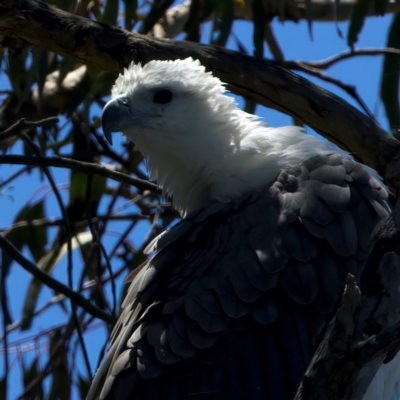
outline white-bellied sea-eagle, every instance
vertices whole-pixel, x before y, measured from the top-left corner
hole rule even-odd
[[[367,258],[371,234],[379,222],[388,215],[387,190],[375,171],[353,160],[351,156],[330,143],[310,136],[297,126],[270,128],[253,116],[239,109],[233,98],[226,96],[224,85],[198,62],[190,58],[176,61],[152,61],[145,65],[131,65],[117,80],[112,90],[112,100],[105,106],[102,119],[105,136],[111,140],[111,132],[122,131],[145,156],[150,176],[171,199],[183,218],[181,222],[157,238],[147,250],[152,256],[136,273],[122,306],[122,311],[112,333],[110,346],[96,375],[88,398],[116,400],[137,399],[195,400],[214,399],[289,400],[293,397],[314,352],[313,339],[325,327],[338,305],[348,273],[359,277]]]

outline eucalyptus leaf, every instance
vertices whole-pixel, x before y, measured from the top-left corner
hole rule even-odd
[[[78,376],[78,382],[77,384],[80,395],[81,400],[85,400],[91,383],[91,379],[87,379],[80,374]]]
[[[36,278],[32,278],[31,282],[28,288],[25,298],[22,315],[21,330],[25,330],[30,328],[39,295],[43,286],[42,282]],[[65,242],[61,244],[58,236],[54,242],[51,248],[38,262],[37,267],[46,273],[50,273],[62,258],[68,254],[68,244]],[[72,251],[81,245],[83,245],[92,240],[92,236],[90,232],[81,232],[72,239],[71,243]]]
[[[119,6],[119,1],[117,0],[107,0],[106,3],[102,17],[102,22],[110,25],[115,26],[117,23],[118,12]]]
[[[306,14],[307,22],[309,33],[311,40],[313,40],[312,24],[313,20],[313,9],[312,11],[313,6],[312,4],[312,0],[306,0]]]
[[[50,340],[49,356],[52,380],[48,400],[69,400],[71,397],[72,378],[68,360],[68,350],[63,339],[64,335],[61,330],[56,330]]]
[[[38,109],[38,114],[42,116],[42,108],[43,90],[46,79],[49,72],[49,54],[47,51],[37,48],[32,48],[32,64],[30,69],[30,73],[33,74],[32,81],[36,81],[38,88],[38,92],[39,96],[37,105]]]
[[[227,41],[231,33],[234,17],[234,0],[220,0],[218,3],[218,8],[219,12],[218,13],[220,17],[219,30],[219,34],[217,38],[214,43],[219,46],[226,46]]]
[[[137,13],[137,9],[138,5],[137,0],[123,0],[125,5],[125,29],[129,31],[131,31],[135,23],[138,19]]]
[[[354,6],[352,14],[348,31],[347,40],[349,47],[353,48],[355,43],[358,41],[358,36],[362,29],[367,12],[371,4],[371,0],[358,0]]]
[[[35,383],[34,387],[29,391],[30,398],[43,398],[43,383],[40,379],[42,372],[39,363],[40,357],[36,356],[28,367],[22,361],[23,382],[23,386],[26,391],[33,381]]]
[[[380,91],[380,95],[385,108],[387,117],[392,130],[395,132],[400,128],[400,106],[399,99],[400,87],[399,83],[400,69],[400,58],[392,55],[386,55],[384,58]],[[400,49],[400,12],[393,19],[388,36],[387,47]]]
[[[253,4],[254,26],[253,36],[254,52],[254,57],[258,58],[262,58],[264,55],[264,29],[266,21],[265,18],[265,13],[263,5],[262,0],[254,0]]]

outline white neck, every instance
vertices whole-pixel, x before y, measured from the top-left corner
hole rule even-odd
[[[172,196],[174,206],[183,216],[214,201],[228,202],[232,199],[248,191],[268,186],[276,177],[283,168],[296,164],[313,155],[339,153],[348,156],[345,152],[335,148],[331,143],[322,141],[305,134],[303,130],[297,127],[269,128],[241,110],[237,110],[234,118],[211,126],[204,126],[201,122],[192,127],[190,136],[184,132],[174,131],[181,140],[171,140],[167,133],[159,132],[157,136],[157,147],[152,143],[151,135],[145,134],[135,138],[135,142],[146,157],[151,178],[157,181],[163,192]],[[208,135],[204,132],[213,132],[213,135]]]

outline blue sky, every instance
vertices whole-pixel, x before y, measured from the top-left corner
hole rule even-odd
[[[303,22],[297,23],[287,22],[283,24],[275,21],[273,27],[275,34],[287,60],[301,60],[310,61],[320,60],[347,50],[346,40],[339,37],[334,23],[313,23],[313,40],[310,39],[307,23]],[[343,82],[356,86],[364,101],[384,128],[388,129],[383,107],[379,100],[379,87],[383,57],[357,57],[337,64],[326,72]],[[13,183],[13,187],[4,193],[13,197],[0,196],[0,206],[3,211],[0,215],[0,229],[8,226],[28,199],[37,200],[45,196],[46,200],[46,215],[50,218],[58,218],[60,213],[47,180],[41,180],[40,174],[36,168],[29,176],[25,175]],[[380,48],[385,46],[387,31],[393,16],[374,17],[367,20],[356,48],[374,47]],[[22,268],[14,264],[7,283],[10,288],[10,301],[12,313],[15,320],[20,320],[24,297],[30,278]],[[36,320],[33,331],[21,333],[16,331],[9,335],[9,342],[30,336],[36,332],[42,332],[52,326],[65,321],[65,316],[59,306],[54,306]],[[98,354],[106,338],[106,332],[101,329],[94,329],[85,337],[93,372],[98,359]],[[258,106],[256,113],[272,126],[292,125],[291,118],[278,112]],[[252,50],[252,27],[250,22],[241,21],[234,24],[234,32],[251,54]],[[14,399],[21,393],[22,380],[18,363],[15,363],[10,377],[9,398]],[[314,82],[333,92],[357,107],[359,106],[345,93],[333,85],[310,78]],[[119,224],[110,224],[107,235],[107,249],[111,248],[121,230]],[[138,245],[147,233],[148,225],[142,224],[132,231],[131,241]],[[62,187],[69,182],[69,171],[55,168],[53,173],[57,183]],[[0,165],[0,179],[4,180],[21,167]],[[64,259],[54,270],[55,277],[66,282],[66,264]],[[40,297],[39,306],[47,302],[52,294],[45,288]],[[122,151],[122,135],[116,134],[114,138],[116,151]],[[28,338],[19,348],[19,352],[35,346],[33,340]],[[22,154],[22,144],[17,144],[7,153],[12,154]],[[0,87],[3,89],[9,86],[3,73],[0,78]],[[25,351],[23,357],[27,360],[32,360],[34,351]],[[68,196],[68,186],[60,190],[65,202]],[[74,264],[78,266],[81,261],[79,254],[74,252]],[[348,23],[340,23],[340,27],[345,37]],[[127,208],[126,212],[135,212],[135,206],[126,204]],[[100,109],[92,109],[92,116],[100,116]],[[10,359],[13,363],[17,358],[15,353],[10,353]],[[235,42],[230,38],[229,47],[236,49]],[[204,38],[208,39],[208,26],[204,30]],[[2,361],[0,358],[0,376],[4,370]],[[266,57],[270,56],[268,49],[265,50]],[[116,207],[125,206],[121,202]],[[103,212],[106,203],[100,208]],[[243,104],[242,100],[238,99],[239,104]],[[308,132],[312,133],[311,129],[307,128]],[[53,236],[56,231],[52,229]]]

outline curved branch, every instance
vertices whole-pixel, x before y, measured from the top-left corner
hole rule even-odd
[[[376,48],[362,48],[349,51],[343,52],[328,58],[324,60],[311,62],[309,61],[294,62],[290,61],[282,62],[282,64],[286,64],[285,67],[290,68],[303,65],[314,68],[321,69],[327,69],[338,62],[348,59],[361,56],[374,56],[391,55],[395,56],[400,57],[400,50],[393,48],[386,48],[382,49]]]
[[[173,59],[191,57],[198,59],[221,80],[227,83],[228,88],[233,92],[251,99],[260,104],[289,114],[313,128],[319,133],[354,155],[356,159],[374,168],[384,176],[388,165],[400,151],[400,143],[365,115],[340,98],[299,76],[288,71],[269,61],[256,59],[227,49],[193,43],[152,38],[138,34],[132,33],[59,10],[39,1],[31,0],[22,0],[17,2],[10,8],[0,7],[0,35],[20,38],[31,44],[62,55],[71,57],[83,63],[94,65],[106,71],[117,73],[121,71],[133,61],[145,63],[153,59]],[[388,184],[396,185],[400,183],[394,177],[400,175],[392,172],[388,176],[394,180]],[[393,160],[392,170],[396,172],[400,169]],[[0,0],[0,4],[4,4],[7,0]]]

